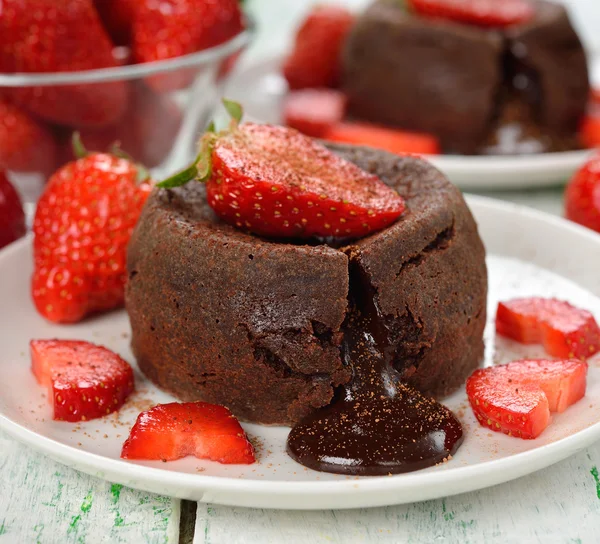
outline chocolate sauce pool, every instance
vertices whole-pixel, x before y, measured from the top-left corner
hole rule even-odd
[[[369,293],[368,300],[355,301],[356,309],[346,323],[342,351],[345,363],[353,369],[353,376],[332,404],[306,417],[293,427],[287,439],[287,453],[296,461],[312,469],[327,472],[357,475],[383,475],[418,470],[441,462],[458,449],[463,439],[462,425],[450,410],[399,381],[399,374],[392,366],[394,346],[390,345],[386,328],[369,289],[364,289],[364,293]]]

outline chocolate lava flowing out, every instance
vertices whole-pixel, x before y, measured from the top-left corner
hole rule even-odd
[[[377,307],[374,290],[361,276],[358,266],[351,271],[351,284],[361,287],[354,289],[353,298],[350,302],[352,309],[345,323],[342,352],[345,364],[352,368],[353,376],[349,383],[342,387],[332,404],[311,414],[294,426],[288,437],[287,450],[290,456],[298,462],[312,469],[327,472],[358,475],[383,475],[418,470],[441,462],[456,451],[464,439],[461,424],[450,410],[399,381],[399,375],[393,367],[394,347],[390,343],[383,317]]]

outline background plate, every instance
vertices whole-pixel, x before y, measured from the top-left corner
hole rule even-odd
[[[257,447],[259,463],[251,466],[227,466],[191,458],[169,463],[152,462],[136,463],[119,460],[120,448],[139,411],[172,398],[156,389],[137,372],[137,392],[120,413],[98,420],[77,424],[52,421],[44,390],[37,385],[29,369],[28,341],[32,338],[80,338],[103,344],[133,361],[129,346],[129,327],[125,311],[115,312],[68,327],[49,324],[36,314],[29,296],[29,277],[31,273],[31,242],[28,238],[0,252],[0,300],[4,301],[0,318],[0,428],[67,465],[105,479],[152,492],[222,504],[267,508],[304,509],[364,507],[412,502],[469,491],[504,482],[545,467],[600,439],[600,360],[591,360],[587,397],[564,413],[555,417],[555,423],[536,440],[524,441],[488,431],[476,423],[462,390],[445,401],[465,423],[466,442],[451,462],[418,472],[388,477],[356,478],[313,472],[293,462],[284,452],[287,428],[244,425]],[[589,309],[600,317],[600,301],[593,293],[600,294],[600,277],[594,268],[582,266],[600,251],[600,236],[560,219],[512,205],[472,197],[468,200],[475,214],[489,253],[490,289],[489,312],[492,319],[497,300],[519,295],[558,296]],[[486,365],[522,356],[544,355],[537,347],[525,347],[506,340],[496,339],[491,318],[486,331]]]

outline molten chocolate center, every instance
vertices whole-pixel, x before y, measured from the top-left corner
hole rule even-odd
[[[375,302],[375,294],[369,285],[359,291],[363,295],[352,302],[354,310],[346,321],[342,351],[345,364],[352,368],[353,376],[349,383],[343,387],[332,404],[311,414],[294,426],[288,437],[287,448],[289,455],[299,463],[318,471],[358,475],[381,475],[418,470],[441,462],[458,449],[464,437],[461,424],[451,411],[434,400],[424,396],[400,381],[400,374],[393,368],[394,349],[389,340],[389,332]]]

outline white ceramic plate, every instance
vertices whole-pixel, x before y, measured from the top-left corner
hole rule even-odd
[[[565,182],[592,152],[588,150],[521,156],[474,156],[444,155],[428,157],[430,161],[447,175],[453,183],[466,190],[507,189],[530,187],[550,186]],[[280,72],[281,55],[276,55],[256,62],[235,73],[230,80],[224,95],[244,105],[247,120],[258,122],[281,124],[281,101],[287,91],[287,85]],[[596,59],[592,66],[593,80],[600,85],[600,59]]]
[[[356,478],[313,472],[293,462],[284,452],[287,428],[244,425],[258,447],[258,464],[250,466],[227,466],[191,458],[169,463],[153,462],[136,463],[119,460],[119,451],[138,412],[157,402],[173,400],[157,390],[136,371],[138,392],[120,413],[80,424],[52,421],[44,390],[37,385],[29,369],[28,341],[32,338],[79,338],[103,344],[133,362],[129,346],[129,326],[125,311],[116,312],[72,326],[54,326],[37,316],[29,297],[31,240],[27,239],[0,252],[0,298],[2,305],[0,320],[0,427],[27,444],[68,465],[101,478],[153,492],[223,504],[265,508],[312,509],[378,506],[429,499],[473,490],[504,482],[543,468],[600,439],[600,359],[591,363],[587,396],[564,413],[536,440],[526,441],[494,433],[479,426],[468,407],[463,389],[445,401],[458,415],[465,426],[466,441],[449,463],[422,471],[389,477]],[[510,360],[520,356],[544,354],[538,349],[495,338],[492,320],[497,300],[520,295],[555,295],[592,310],[600,319],[600,301],[593,293],[600,294],[600,278],[597,259],[600,254],[600,236],[563,220],[523,208],[473,196],[468,200],[475,214],[489,253],[490,288],[490,320],[486,333],[486,363]]]

